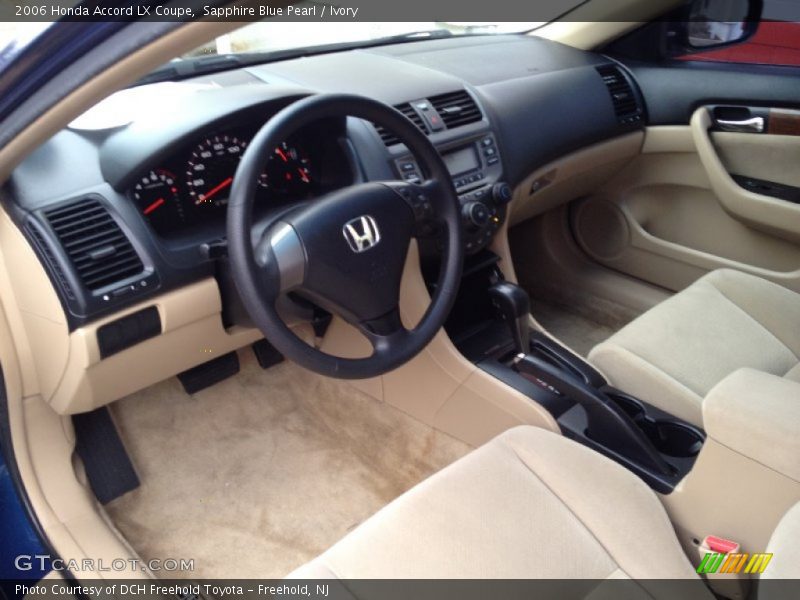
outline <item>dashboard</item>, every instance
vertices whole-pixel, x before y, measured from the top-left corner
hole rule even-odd
[[[240,68],[177,82],[156,83],[132,89],[135,98],[123,111],[115,103],[116,121],[96,128],[73,125],[59,132],[17,166],[2,194],[3,204],[31,243],[48,272],[73,329],[162,292],[220,275],[225,254],[225,220],[227,203],[239,161],[258,130],[283,107],[315,93],[357,93],[396,107],[421,129],[444,158],[461,202],[467,254],[480,253],[503,224],[509,193],[535,169],[571,151],[644,127],[645,105],[632,74],[604,56],[526,35],[493,35],[430,40],[317,55]],[[260,224],[287,210],[354,183],[387,180],[413,181],[424,177],[403,144],[372,124],[352,117],[312,122],[276,147],[258,177],[257,220]],[[437,247],[434,242],[423,249],[435,259]]]

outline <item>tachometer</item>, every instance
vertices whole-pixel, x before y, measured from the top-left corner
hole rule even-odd
[[[225,135],[217,135],[209,138],[200,143],[192,153],[187,165],[187,186],[189,190],[189,195],[195,205],[211,204],[217,206],[226,205],[234,175],[240,159],[246,147],[247,143],[233,136]]]
[[[148,220],[157,232],[168,231],[184,222],[185,217],[177,187],[175,174],[163,169],[155,169],[150,172],[134,185],[132,195],[138,209]]]

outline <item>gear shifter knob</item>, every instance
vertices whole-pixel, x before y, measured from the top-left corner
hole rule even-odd
[[[494,306],[506,321],[511,331],[517,353],[528,354],[530,350],[530,333],[529,324],[530,300],[526,291],[518,285],[505,281],[500,281],[493,285],[487,290]]]

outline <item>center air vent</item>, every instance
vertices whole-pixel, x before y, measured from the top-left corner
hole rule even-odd
[[[483,118],[480,110],[473,98],[465,91],[461,90],[432,97],[429,99],[433,107],[439,114],[447,129],[451,129],[479,121]]]
[[[435,111],[433,115],[437,113],[440,117],[445,129],[451,129],[480,121],[483,117],[480,109],[472,97],[464,89],[459,91],[433,96],[427,100]],[[426,135],[430,133],[430,129],[423,118],[409,102],[394,106],[407,117]],[[375,126],[386,147],[400,143],[399,139],[392,133],[379,126]]]
[[[614,108],[615,114],[619,122],[629,124],[641,121],[642,117],[642,109],[630,83],[623,73],[620,68],[615,65],[605,65],[597,68],[598,73],[602,76],[604,82],[609,91]]]
[[[87,198],[63,207],[48,210],[44,214],[85,287],[91,291],[99,290],[140,274],[144,271],[143,263],[124,233],[103,204],[97,198]]]
[[[401,112],[415,124],[423,133],[427,134],[430,132],[421,117],[408,102],[400,105],[396,105],[395,108]],[[376,125],[376,129],[380,136],[386,146],[389,146],[401,143],[394,133],[390,132],[381,126]]]

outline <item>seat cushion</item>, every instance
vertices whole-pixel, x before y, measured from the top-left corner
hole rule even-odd
[[[702,398],[722,379],[739,368],[746,367],[797,380],[800,374],[800,295],[772,282],[741,272],[725,269],[709,273],[687,288],[643,314],[590,352],[589,359],[616,386],[678,417],[702,427]]]
[[[518,427],[505,433],[426,480],[378,512],[320,557],[290,575],[295,578],[499,578],[581,578],[599,580],[610,578],[698,578],[681,549],[663,507],[653,492],[633,474],[597,453],[552,432],[532,427]]]

